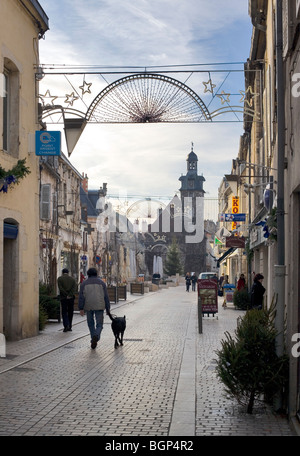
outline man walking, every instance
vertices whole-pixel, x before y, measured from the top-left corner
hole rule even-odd
[[[58,287],[60,292],[60,296],[62,315],[64,329],[63,332],[72,331],[72,323],[74,311],[74,305],[75,293],[77,290],[77,283],[73,277],[69,276],[69,272],[67,268],[62,269],[62,275],[57,279]]]
[[[196,291],[197,277],[193,271],[193,273],[191,278],[192,284],[192,291]]]
[[[97,270],[94,268],[90,268],[87,272],[88,278],[82,282],[80,286],[79,301],[78,307],[80,311],[80,315],[83,316],[85,311],[87,315],[87,325],[88,325],[91,337],[91,348],[95,349],[99,340],[103,326],[104,315],[103,314],[105,308],[108,315],[110,312],[110,304],[106,284],[97,275]]]

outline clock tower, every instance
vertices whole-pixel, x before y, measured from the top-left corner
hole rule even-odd
[[[199,196],[203,197],[205,192],[203,189],[203,183],[206,179],[204,177],[197,174],[197,165],[198,159],[196,155],[193,150],[193,142],[192,144],[191,151],[188,155],[186,160],[187,162],[187,172],[186,176],[182,175],[179,179],[181,182],[181,186],[180,190],[181,194],[181,198],[188,197],[194,197]]]
[[[205,270],[206,256],[206,241],[205,236],[201,241],[197,241],[189,243],[187,240],[192,233],[186,233],[184,220],[186,216],[191,220],[192,224],[199,229],[200,220],[195,220],[200,217],[204,224],[204,213],[199,214],[199,208],[200,201],[199,198],[203,198],[205,193],[203,186],[205,179],[203,175],[199,176],[197,168],[198,159],[193,150],[193,142],[191,146],[191,151],[188,155],[186,160],[187,164],[187,173],[179,178],[181,185],[180,191],[182,208],[182,233],[181,246],[185,259],[184,264],[185,272],[196,272],[196,275]],[[201,204],[202,209],[200,210],[204,212],[204,205]],[[197,203],[198,205],[198,212],[197,209]]]
[[[204,197],[203,183],[205,179],[202,174],[200,177],[197,173],[197,165],[198,159],[196,155],[193,150],[193,144],[192,142],[191,151],[188,155],[186,160],[187,164],[187,171],[186,175],[182,175],[179,179],[181,182],[181,186],[180,191],[183,211],[185,211],[185,198],[192,198],[192,222],[195,223],[196,211],[196,205],[197,197]]]

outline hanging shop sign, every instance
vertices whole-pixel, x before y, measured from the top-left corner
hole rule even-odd
[[[238,214],[239,212],[239,197],[233,196],[232,199],[232,213],[234,214]],[[237,221],[233,221],[232,224],[232,231],[236,229],[237,229]]]
[[[219,221],[227,222],[231,222],[246,221],[246,214],[244,213],[220,213],[219,216]]]
[[[37,156],[59,156],[61,151],[61,131],[35,131],[35,151]]]
[[[245,248],[245,239],[242,235],[241,237],[237,236],[231,236],[226,238],[226,247],[243,248]]]

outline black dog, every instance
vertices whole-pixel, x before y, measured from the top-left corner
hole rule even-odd
[[[120,345],[123,345],[123,337],[126,327],[126,317],[118,317],[114,315],[110,314],[109,315],[109,316],[112,321],[111,327],[114,335],[115,337],[115,343],[114,345],[115,349],[118,348],[120,342]]]

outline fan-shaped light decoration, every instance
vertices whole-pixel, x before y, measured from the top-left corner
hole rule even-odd
[[[210,114],[206,106],[199,96],[191,89],[179,81],[164,75],[146,73],[148,74],[136,74],[127,76],[112,83],[99,93],[90,106],[86,115],[86,120],[90,122],[105,123],[124,123],[183,122],[198,122],[211,120]]]

